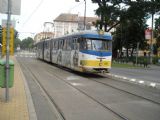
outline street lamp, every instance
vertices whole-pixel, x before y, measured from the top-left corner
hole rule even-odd
[[[84,0],[85,4],[84,17],[84,21],[83,22],[84,26],[84,30],[86,30],[86,0]],[[77,2],[79,2],[79,0],[74,0]]]

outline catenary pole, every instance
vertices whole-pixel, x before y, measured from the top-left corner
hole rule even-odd
[[[153,37],[154,39],[153,29],[154,15],[154,13],[152,13],[152,19],[151,23],[152,21],[151,26],[151,36],[150,49],[150,62],[152,65],[153,57]]]
[[[5,96],[6,102],[9,101],[9,84],[8,86],[9,80],[9,71],[10,73],[9,68],[10,70],[9,63],[9,48],[10,34],[10,27],[11,13],[11,0],[8,0],[8,8],[7,13],[8,11],[7,16],[7,32],[6,47],[6,67],[5,65],[6,69],[6,84],[5,82],[6,86],[6,91]]]
[[[84,14],[83,26],[84,26],[83,30],[86,30],[86,0],[84,0],[85,3]],[[77,2],[79,2],[79,0],[74,0]]]
[[[85,4],[84,17],[84,30],[86,30],[86,0],[84,0]]]

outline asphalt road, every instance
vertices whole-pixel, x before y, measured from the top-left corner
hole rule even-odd
[[[137,69],[133,68],[128,69],[130,68],[117,68],[113,67],[110,71],[110,73],[117,75],[124,76],[129,78],[133,78],[145,81],[155,82],[156,83],[160,83],[160,66],[152,66],[154,65],[150,66],[149,68],[135,68]]]
[[[156,102],[142,97],[133,93],[130,93],[129,89],[133,86],[131,91],[143,92],[149,96],[155,95],[158,99],[160,97],[157,91],[153,89],[148,92],[148,88],[142,89],[141,87],[125,83],[118,81],[111,80],[108,78],[97,76],[91,74],[88,76],[69,71],[64,70],[38,60],[31,58],[17,58],[21,66],[31,91],[32,97],[37,115],[38,120],[42,120],[43,119],[48,120],[59,119],[55,111],[55,108],[58,108],[59,112],[63,115],[66,120],[126,120],[160,120],[160,101]],[[54,109],[35,81],[38,81],[53,100],[56,105]],[[118,86],[118,88],[115,87]]]

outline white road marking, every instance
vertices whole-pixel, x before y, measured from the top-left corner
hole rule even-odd
[[[150,83],[150,86],[155,87],[156,85],[156,83]]]
[[[70,83],[74,86],[79,86],[83,84],[77,83]]]
[[[142,84],[145,82],[141,80],[140,79],[139,83]]]
[[[130,79],[130,81],[135,82],[136,80],[137,79],[132,79],[134,78]]]

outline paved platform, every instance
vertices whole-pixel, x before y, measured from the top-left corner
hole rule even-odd
[[[7,103],[5,100],[5,88],[0,88],[0,120],[36,120],[35,111],[34,113],[33,105],[30,94],[29,95],[29,90],[22,72],[20,66],[14,57],[9,58],[13,60],[15,64],[14,69],[14,83],[13,87],[9,89],[10,97],[9,101]]]

